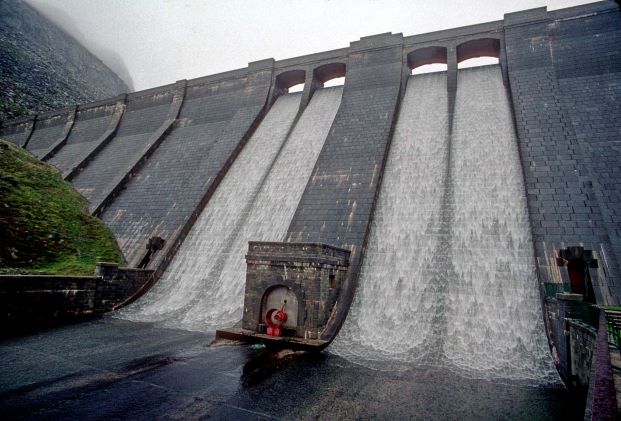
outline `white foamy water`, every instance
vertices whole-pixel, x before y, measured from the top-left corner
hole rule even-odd
[[[454,216],[451,241],[452,259],[456,278],[450,281],[446,304],[447,335],[444,344],[444,354],[449,361],[463,371],[474,373],[488,373],[495,377],[540,380],[556,377],[544,329],[523,178],[509,101],[503,83],[499,66],[481,67],[459,71],[451,156],[451,178],[453,190]]]
[[[264,136],[284,137],[299,106],[300,93],[285,104],[279,99],[227,175],[188,236],[182,247],[162,278],[137,304],[124,311],[120,316],[135,320],[163,321],[166,325],[204,331],[232,325],[241,319],[245,281],[245,256],[249,241],[281,241],[284,237],[340,104],[342,87],[317,90],[310,103],[298,121],[275,160],[276,148],[283,140],[266,146]],[[289,124],[281,124],[284,117]]]
[[[444,73],[413,76],[408,84],[385,174],[356,298],[345,325],[330,349],[355,362],[375,368],[406,369],[415,365],[440,365],[470,377],[521,380],[535,383],[558,382],[558,377],[552,363],[543,324],[522,175],[510,107],[498,65],[459,70],[448,177],[443,176],[447,165],[446,78]]]
[[[245,257],[249,241],[283,241],[309,178],[340,104],[342,93],[342,87],[317,90],[299,120],[274,164],[252,207],[248,216],[229,247],[219,258],[224,261],[223,270],[215,277],[212,287],[203,294],[197,306],[205,311],[188,313],[183,322],[208,326],[229,326],[242,319],[246,269]]]
[[[433,334],[433,320],[437,298],[429,284],[433,277],[430,272],[434,252],[440,239],[438,231],[442,214],[442,204],[446,167],[448,134],[446,72],[410,76],[395,130],[364,260],[357,293],[344,326],[329,349],[352,360],[366,362],[383,361],[413,362],[421,359],[426,352],[425,344]]]
[[[212,289],[214,281],[219,274],[222,262],[220,258],[233,239],[235,234],[273,161],[277,155],[293,123],[299,107],[301,94],[289,94],[279,97],[233,164],[196,222],[167,270],[151,290],[134,304],[118,313],[120,317],[138,321],[163,321],[169,326],[204,330],[206,326],[198,326],[188,321],[188,314],[193,314],[212,311],[212,309],[196,307],[204,294]],[[225,305],[217,302],[216,306]]]

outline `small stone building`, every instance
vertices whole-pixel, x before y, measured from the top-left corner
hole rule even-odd
[[[265,333],[265,318],[267,311],[273,308],[283,308],[289,317],[283,326],[283,335],[311,339],[317,339],[330,317],[345,280],[349,263],[350,251],[328,245],[315,243],[250,242],[247,257],[247,272],[242,329]]]

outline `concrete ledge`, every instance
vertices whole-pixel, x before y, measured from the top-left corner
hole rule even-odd
[[[153,278],[153,271],[128,268],[119,268],[117,264],[103,263],[97,265],[95,276],[12,275],[0,275],[0,334],[19,333],[27,329],[74,321],[87,317],[101,315],[131,302]]]
[[[220,329],[216,331],[216,339],[221,340],[232,340],[253,343],[262,343],[268,346],[276,348],[283,348],[308,351],[319,351],[328,346],[329,342],[319,339],[307,339],[292,337],[277,337],[259,333],[250,330],[233,328],[227,329]]]

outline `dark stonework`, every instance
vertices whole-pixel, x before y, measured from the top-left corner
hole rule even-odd
[[[260,324],[266,323],[262,318],[267,294],[275,287],[280,286],[286,287],[294,293],[298,304],[295,336],[307,339],[317,339],[331,316],[335,303],[339,297],[346,277],[349,263],[350,251],[323,244],[311,243],[294,243],[250,242],[247,257],[247,269],[242,328],[257,332]]]
[[[186,96],[176,122],[157,148],[140,169],[128,181],[118,195],[102,213],[101,217],[115,235],[128,262],[134,267],[141,262],[148,239],[156,235],[166,240],[165,249],[154,255],[147,267],[156,268],[167,256],[169,250],[173,250],[193,222],[222,178],[223,174],[261,119],[270,86],[273,61],[260,66],[253,65],[251,71],[236,78],[223,80],[188,81]]]
[[[555,297],[546,299],[546,310],[548,329],[553,338],[555,363],[561,377],[567,385],[585,390],[589,385],[592,358],[595,348],[597,330],[599,310],[585,305],[582,295],[567,293],[557,293]]]
[[[64,142],[67,138],[74,122],[76,109],[72,108],[38,115],[33,132],[29,140],[24,147],[38,158],[43,160],[49,156],[53,152],[63,146]]]
[[[174,85],[170,85],[151,93],[143,92],[128,95],[126,108],[114,138],[98,153],[84,169],[72,177],[71,181],[75,188],[89,200],[89,211],[93,212],[99,208],[119,186],[131,171],[151,148],[158,132],[168,121],[168,114],[173,104],[173,100],[178,87]]]
[[[103,103],[87,104],[78,108],[75,121],[65,145],[47,161],[57,167],[66,178],[94,153],[102,149],[106,141],[110,140],[118,125],[125,108],[125,94]]]
[[[618,7],[609,1],[547,14],[545,8],[505,15],[505,41],[508,71],[525,178],[529,209],[540,279],[543,283],[553,281],[557,270],[554,262],[558,251],[568,244],[577,244],[594,251],[596,258],[604,263],[594,288],[598,304],[620,304],[621,284],[615,246],[619,233],[618,206],[619,186],[613,175],[621,165],[619,154],[609,141],[618,119],[608,117],[619,103],[609,99],[615,90],[619,67],[620,43],[614,42],[621,34],[621,27]],[[587,96],[571,88],[571,83],[581,85],[585,83],[602,84],[605,89],[591,90]],[[585,123],[586,108],[597,115]]]
[[[333,245],[351,250],[351,266],[342,298],[337,305],[343,307],[336,313],[344,318],[353,299],[364,246],[366,242],[392,133],[399,101],[403,75],[403,38],[401,34],[379,34],[351,43],[347,61],[346,83],[341,104],[289,228],[286,241],[293,242],[319,242]],[[344,319],[335,318],[325,333],[325,339],[332,339],[338,331]]]
[[[36,121],[36,117],[35,116],[11,121],[10,123],[4,123],[2,126],[1,138],[9,141],[21,147],[24,147],[30,138],[33,132]]]
[[[611,365],[610,350],[606,325],[606,318],[604,312],[600,311],[599,326],[591,365],[589,389],[584,420],[614,420],[619,418],[613,374],[613,369]],[[614,352],[618,352],[615,348]]]
[[[65,322],[105,313],[127,304],[138,297],[149,286],[153,279],[153,271],[128,268],[120,268],[115,263],[98,263],[93,276],[4,275],[0,275],[0,334],[20,332],[25,328],[36,327]]]

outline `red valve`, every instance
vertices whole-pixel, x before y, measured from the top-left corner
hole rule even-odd
[[[284,306],[280,309],[270,309],[266,314],[267,334],[271,336],[281,336],[282,332],[282,325],[287,321],[288,317],[287,313],[284,310]]]

